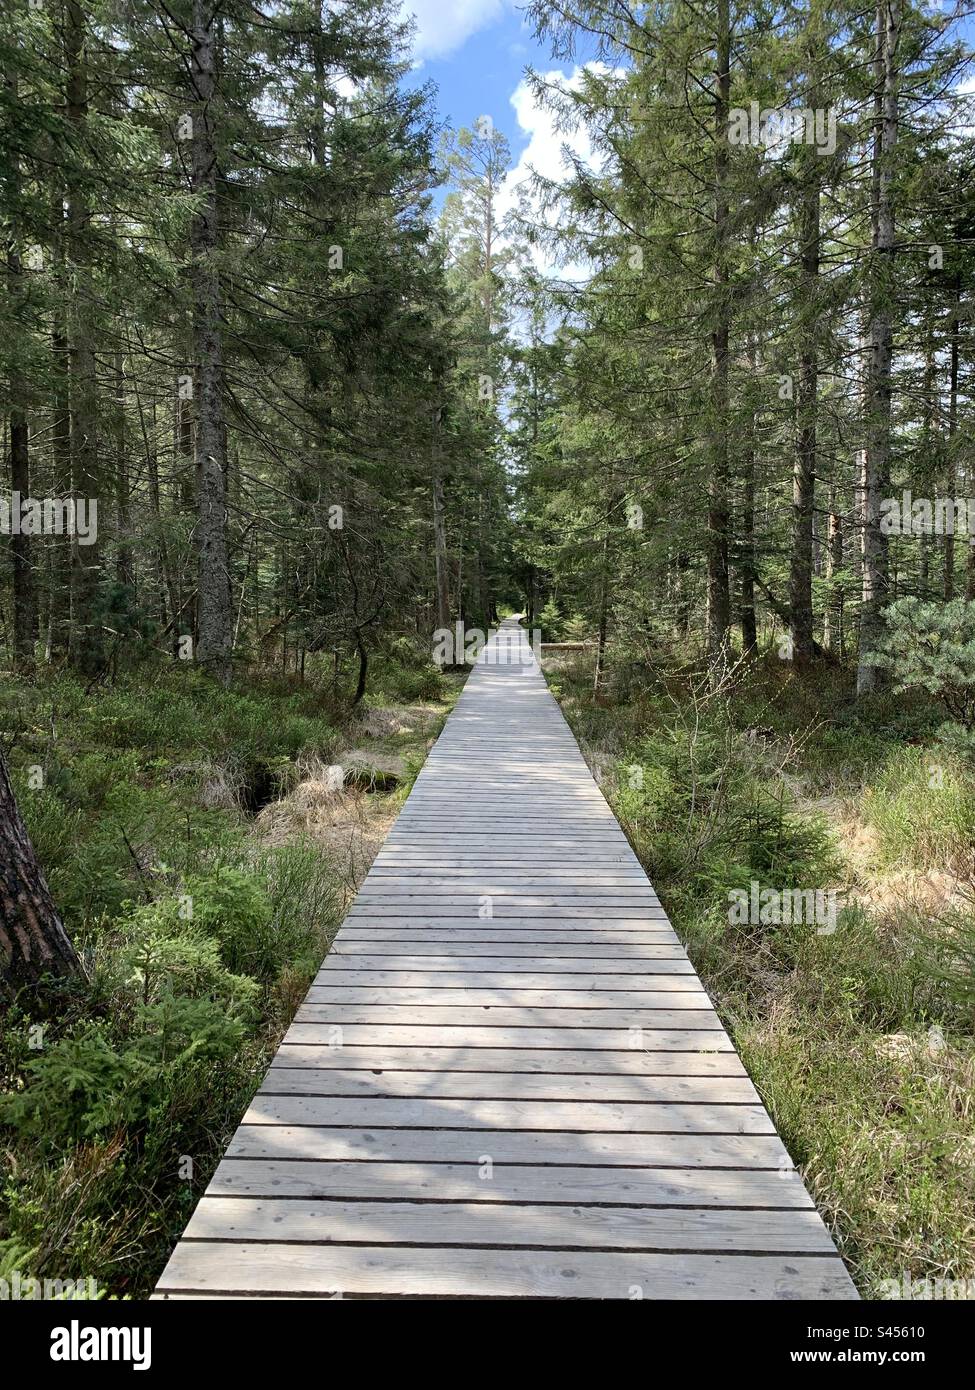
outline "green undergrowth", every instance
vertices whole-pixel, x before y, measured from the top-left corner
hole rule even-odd
[[[108,1297],[145,1296],[152,1288],[337,929],[344,899],[342,870],[313,838],[298,830],[270,846],[254,830],[255,813],[350,745],[369,746],[371,725],[387,706],[423,700],[444,718],[458,689],[406,642],[376,657],[367,700],[353,716],[319,680],[243,679],[226,691],[179,667],[137,672],[109,688],[90,690],[66,675],[4,685],[0,713],[16,793],[56,901],[84,963],[84,977],[4,999],[0,1042],[0,1273],[55,1279],[94,1279]],[[407,772],[393,798],[401,798],[425,755],[426,739],[406,732],[372,739],[405,755]]]
[[[549,678],[592,764],[823,1214],[863,1295],[876,1296],[884,1280],[975,1277],[975,1104],[975,903],[971,895],[971,857],[975,834],[975,769],[937,736],[944,714],[926,697],[886,694],[854,703],[847,673],[826,667],[800,677],[773,659],[740,671],[722,694],[710,696],[693,670],[654,669],[637,679],[609,677],[605,696],[593,703],[590,663],[558,664]],[[734,920],[729,893],[754,884],[760,889],[835,891],[836,928]],[[615,670],[626,670],[625,653],[615,652]]]

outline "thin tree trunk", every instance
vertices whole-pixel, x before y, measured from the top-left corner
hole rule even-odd
[[[605,666],[605,654],[607,641],[610,574],[610,529],[612,517],[612,507],[607,509],[602,550],[597,611],[597,642],[593,684],[593,699],[597,699],[601,693]]]
[[[139,418],[145,456],[148,494],[156,540],[159,571],[162,583],[160,600],[163,616],[163,628],[169,627],[172,653],[175,659],[179,652],[179,624],[180,604],[177,587],[174,579],[162,513],[157,453],[155,442],[155,404],[152,408],[152,438],[146,424],[145,411],[137,381],[134,384],[134,392]]]
[[[217,168],[214,103],[216,95],[216,12],[209,0],[193,0],[191,73],[195,102],[192,145],[192,186],[202,200],[193,221],[191,236],[194,296],[193,332],[196,369],[196,457],[198,492],[198,530],[199,561],[197,661],[223,685],[230,682],[233,618],[227,537],[227,471],[221,317],[221,281],[216,259],[219,243],[217,213]]]
[[[844,562],[844,542],[842,517],[838,509],[836,484],[831,484],[829,491],[829,509],[826,558],[827,601],[824,617],[823,642],[825,650],[838,654],[842,661],[843,655],[843,619],[844,597],[841,583],[838,577]]]
[[[10,539],[13,586],[13,643],[15,668],[28,673],[34,667],[37,621],[31,537],[21,533],[13,533]],[[24,500],[30,495],[29,441],[27,417],[19,406],[11,407],[10,428],[11,490]]]
[[[13,654],[15,669],[28,672],[33,668],[37,633],[37,618],[31,537],[17,529],[11,535],[10,546],[13,592]],[[11,490],[21,500],[30,496],[30,461],[28,420],[25,408],[26,383],[15,349],[10,370],[9,386],[10,408],[10,468]],[[7,246],[8,286],[11,308],[16,317],[23,295],[23,277],[17,225],[12,224]],[[14,201],[19,195],[21,181],[19,161],[15,155],[10,160],[9,180]],[[6,84],[11,102],[16,105],[18,94],[16,71],[8,68]]]
[[[68,496],[71,489],[70,349],[63,319],[55,312],[51,341],[53,365],[52,420],[51,424],[54,494],[59,498]],[[51,555],[48,638],[48,659],[54,661],[65,656],[69,649],[71,617],[71,542],[69,537],[53,537],[48,540]]]
[[[743,655],[754,654],[757,650],[757,620],[755,604],[755,580],[756,564],[755,541],[755,461],[754,434],[749,439],[742,461],[742,490],[740,584],[740,617]]]
[[[729,448],[728,444],[730,315],[727,294],[726,242],[728,234],[728,203],[727,180],[728,156],[727,126],[730,95],[731,38],[729,0],[718,0],[717,33],[717,77],[714,117],[714,178],[715,242],[713,276],[715,324],[711,335],[711,444],[712,462],[708,493],[707,536],[707,653],[714,679],[726,659],[730,620],[729,564]]]
[[[117,353],[115,362],[116,426],[116,495],[118,538],[116,565],[117,582],[125,588],[134,589],[135,583],[134,554],[132,544],[130,506],[130,484],[127,455],[126,416],[125,411],[125,371],[121,353]]]
[[[450,608],[445,515],[444,485],[440,459],[440,436],[442,408],[438,407],[433,411],[432,424],[432,450],[433,458],[432,481],[432,501],[435,571],[436,599],[436,627],[442,631],[450,628]]]
[[[94,294],[87,241],[91,214],[85,191],[76,175],[68,189],[67,212],[68,249],[75,273],[69,324],[70,360],[72,492],[86,503],[100,502],[101,483],[99,457],[97,383],[92,316]],[[71,616],[70,649],[73,662],[87,674],[98,673],[104,662],[104,636],[100,612],[101,546],[97,533],[92,543],[81,546],[75,538],[71,547]],[[79,149],[83,149],[87,137],[88,99],[87,23],[81,0],[68,0],[65,7],[66,113]]]
[[[931,472],[928,461],[931,457],[935,432],[935,388],[937,367],[935,353],[933,316],[929,315],[925,335],[924,369],[922,381],[922,435],[923,451],[926,464],[925,489],[936,496],[938,483]],[[923,533],[919,539],[919,560],[918,595],[922,601],[928,601],[930,588],[932,549],[932,536]]]
[[[873,692],[878,682],[877,669],[866,660],[884,631],[883,611],[889,598],[888,541],[880,526],[880,506],[890,487],[890,464],[893,270],[895,242],[895,223],[892,199],[892,156],[898,133],[897,50],[900,0],[879,0],[876,12],[877,119],[874,146],[874,195],[866,437],[864,457],[862,554],[863,560],[863,586],[860,622],[857,695]]]
[[[959,380],[960,282],[956,275],[954,282],[951,315],[951,330],[949,356],[949,395],[947,425],[947,461],[945,485],[947,498],[952,504],[950,515],[954,516],[953,501],[956,489],[956,463],[954,443],[957,426],[958,384]],[[944,536],[943,569],[943,589],[945,602],[950,602],[954,596],[955,544],[953,525],[947,529]]]
[[[814,650],[812,586],[813,560],[813,531],[817,461],[818,333],[818,306],[820,259],[820,194],[819,155],[809,146],[803,152],[805,165],[799,205],[800,291],[803,307],[802,338],[797,409],[798,435],[793,478],[793,506],[790,572],[790,604],[793,659],[800,666],[809,662]],[[814,86],[810,95],[810,107],[815,108],[819,103]]]

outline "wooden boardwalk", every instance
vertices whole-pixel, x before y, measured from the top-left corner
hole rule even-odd
[[[595,783],[517,624],[510,620],[477,665],[158,1285],[156,1297],[366,1297],[762,1299],[856,1298],[846,1269],[638,861]]]

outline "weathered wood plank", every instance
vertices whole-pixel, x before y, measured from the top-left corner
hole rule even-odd
[[[438,1002],[415,1005],[385,1002],[381,1004],[323,1004],[305,1002],[295,1015],[295,1024],[337,1024],[407,1026],[411,1025],[492,1028],[520,1028],[538,1030],[565,1028],[578,1029],[693,1028],[720,1029],[718,1018],[703,994],[675,994],[671,996],[653,996],[645,1007],[621,1009],[590,1008],[582,1000],[579,1006],[569,1008],[442,1005]]]
[[[445,1248],[279,1245],[190,1241],[178,1245],[159,1285],[159,1292],[186,1290],[254,1294],[288,1293],[431,1297],[633,1299],[838,1299],[851,1297],[852,1287],[841,1260],[834,1255],[776,1256],[570,1252]]]
[[[612,1078],[674,1076],[745,1076],[744,1067],[734,1050],[716,1051],[687,1050],[678,1052],[635,1050],[624,1051],[481,1048],[441,1048],[425,1046],[350,1045],[330,1046],[294,1042],[286,1038],[276,1054],[267,1078],[272,1078],[277,1067],[328,1069],[361,1069],[376,1073],[387,1071],[436,1071],[448,1074],[485,1071],[553,1076],[572,1075],[581,1080],[588,1076]]]
[[[580,1102],[414,1098],[281,1096],[259,1092],[245,1114],[242,1124],[286,1126],[464,1129],[557,1130],[564,1133],[618,1131],[629,1134],[674,1133],[769,1134],[775,1131],[762,1105],[682,1104],[646,1102],[630,1103],[599,1100]]]
[[[435,968],[400,969],[398,961],[389,969],[346,969],[336,966],[321,971],[315,981],[318,986],[348,985],[429,988],[496,988],[569,989],[590,988],[604,990],[639,988],[649,977],[636,972],[599,973],[594,975],[583,969],[569,970],[578,962],[564,961],[558,969],[548,970],[549,961],[545,959],[533,963],[525,959],[522,969],[512,969],[510,960],[506,969],[491,969],[487,960],[478,961],[473,969],[468,962],[439,961],[434,963]],[[698,979],[683,961],[654,961],[654,978],[670,974],[693,985]]]
[[[458,1026],[444,1025],[432,1026],[376,1023],[358,1024],[294,1023],[285,1035],[288,1041],[331,1044],[337,1029],[344,1043],[382,1043],[386,1045],[431,1045],[443,1047],[475,1046],[574,1049],[625,1050],[643,1046],[656,1050],[689,1050],[705,1046],[716,1051],[734,1050],[724,1030],[713,1028],[654,1028],[643,1025],[641,1038],[635,1028],[574,1028]]]
[[[200,1202],[186,1232],[188,1240],[225,1239],[281,1243],[363,1243],[383,1245],[530,1247],[538,1250],[571,1247],[657,1251],[744,1251],[833,1253],[832,1241],[815,1212],[777,1211],[682,1210],[629,1207],[518,1205],[407,1201],[355,1202],[336,1200],[295,1200],[211,1197]]]
[[[788,1167],[773,1170],[726,1167],[675,1168],[665,1167],[493,1165],[489,1172],[477,1163],[370,1161],[263,1160],[236,1158],[222,1161],[208,1191],[214,1195],[301,1198],[396,1199],[408,1194],[418,1201],[510,1202],[587,1203],[697,1208],[726,1207],[744,1209],[815,1210],[798,1172]]]
[[[299,1095],[461,1099],[508,1099],[526,1101],[625,1101],[642,1103],[729,1104],[761,1104],[756,1090],[748,1077],[712,1076],[666,1076],[650,1078],[644,1075],[541,1075],[519,1072],[412,1071],[387,1069],[380,1072],[276,1065],[269,1070],[258,1095]]]
[[[774,1134],[681,1133],[628,1133],[611,1131],[572,1132],[443,1128],[413,1129],[252,1125],[241,1125],[226,1152],[229,1158],[293,1159],[432,1162],[480,1164],[488,1158],[494,1165],[514,1163],[640,1167],[777,1168],[792,1166],[781,1140]]]
[[[581,954],[546,954],[544,958],[500,954],[459,956],[450,952],[410,954],[395,952],[388,953],[330,954],[316,980],[327,983],[333,974],[376,971],[387,973],[418,971],[430,974],[441,972],[466,974],[474,985],[478,972],[520,974],[578,975],[590,981],[606,976],[627,977],[631,982],[630,987],[651,973],[690,973],[686,971],[663,972],[660,968],[664,962],[623,957],[595,958]]]
[[[652,969],[656,950],[670,944],[672,952],[675,946],[665,939],[648,946],[642,943],[617,943],[607,944],[591,941],[549,944],[535,943],[527,947],[517,946],[509,950],[501,946],[497,948],[500,955],[510,958],[525,956],[536,959],[541,955],[556,955],[566,958],[571,956],[591,961],[630,959],[643,961],[648,970]],[[395,955],[399,949],[408,956],[433,955],[441,957],[457,957],[495,955],[482,938],[475,946],[466,945],[464,941],[431,943],[422,941],[404,948],[390,943],[382,945],[382,954]],[[330,954],[331,959],[353,959],[377,954],[376,943],[368,938],[350,937],[336,943]]]
[[[695,976],[656,976],[642,978],[640,986],[651,980],[657,983],[645,989],[597,992],[587,988],[572,990],[497,990],[470,988],[438,989],[432,998],[439,1007],[456,1006],[493,1009],[498,1007],[612,1009],[671,1008],[690,1000],[688,1007],[709,1007],[708,996],[696,987]],[[413,1006],[430,1006],[432,993],[426,989],[355,986],[312,985],[306,998],[305,1005],[350,1004]]]

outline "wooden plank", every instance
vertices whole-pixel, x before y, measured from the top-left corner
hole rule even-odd
[[[618,1051],[537,1049],[404,1047],[379,1044],[331,1046],[295,1042],[286,1038],[276,1054],[267,1080],[271,1080],[277,1067],[328,1069],[362,1069],[377,1074],[387,1070],[456,1073],[488,1071],[552,1076],[572,1075],[580,1080],[596,1075],[610,1079],[622,1077],[695,1076],[744,1077],[745,1069],[734,1050],[675,1052],[638,1050]]]
[[[439,1297],[586,1299],[681,1298],[698,1300],[803,1298],[808,1299],[850,1298],[852,1286],[841,1261],[835,1255],[775,1256],[579,1252],[410,1247],[271,1245],[187,1240],[176,1247],[157,1291],[215,1291],[256,1295],[290,1294]]]
[[[570,960],[563,961],[559,969],[548,970],[549,960],[521,962],[523,969],[511,969],[493,970],[490,959],[479,960],[474,969],[466,958],[461,969],[461,962],[435,961],[433,969],[401,969],[397,960],[390,969],[345,969],[337,963],[321,970],[316,978],[316,985],[348,985],[426,988],[492,988],[571,989],[588,988],[603,990],[640,988],[649,977],[638,972],[592,973],[584,969],[569,970],[569,966],[579,964]],[[669,974],[692,985],[698,981],[686,961],[653,961],[654,978]]]
[[[648,977],[670,987],[599,992],[586,988],[571,990],[482,990],[474,988],[438,989],[434,997],[434,1005],[493,1009],[499,1007],[613,1009],[670,1008],[691,1000],[689,1007],[710,1007],[708,996],[696,986],[695,976]],[[430,989],[418,989],[358,986],[331,986],[312,985],[306,998],[305,1005],[351,1004],[413,1006],[431,1005]]]
[[[642,947],[641,954],[648,960],[675,957],[675,947],[672,932],[647,929],[628,931],[616,929],[602,931],[576,926],[527,929],[501,926],[427,927],[392,925],[356,925],[348,924],[331,950],[344,952],[348,945],[382,942],[381,950],[386,951],[392,943],[407,942],[418,944],[438,943],[454,950],[460,946],[470,945],[494,948],[505,945],[540,947],[551,953],[564,954],[558,947],[601,946],[617,945]],[[508,956],[524,954],[520,950],[503,952]],[[471,953],[485,954],[482,948]],[[683,956],[683,950],[677,945],[676,950]]]
[[[666,1076],[649,1078],[644,1075],[538,1075],[524,1072],[420,1071],[386,1069],[380,1072],[276,1065],[269,1070],[258,1094],[351,1097],[419,1097],[427,1099],[507,1099],[525,1101],[625,1101],[641,1103],[730,1104],[760,1104],[757,1092],[748,1077],[710,1076]]]
[[[199,1203],[185,1235],[191,1240],[224,1239],[280,1243],[363,1243],[379,1245],[530,1247],[537,1250],[579,1247],[657,1251],[754,1251],[833,1254],[832,1241],[814,1211],[675,1210],[643,1207],[561,1206],[521,1204],[388,1201],[296,1200],[210,1197]]]
[[[355,912],[350,909],[336,940],[342,939],[349,928],[417,931],[486,930],[498,933],[499,938],[512,931],[607,933],[651,933],[659,940],[680,943],[668,920],[652,913],[626,914],[594,918],[587,914],[552,914],[524,916],[505,911],[502,917],[487,919],[467,913],[461,916],[438,912],[435,916],[414,914]]]
[[[566,1008],[442,1005],[438,1002],[413,1005],[385,1002],[381,1004],[302,1004],[295,1017],[295,1024],[406,1026],[416,1025],[547,1030],[560,1028],[605,1030],[616,1029],[702,1028],[720,1030],[717,1014],[709,1007],[706,995],[676,994],[669,996],[654,996],[646,1007],[622,1009],[585,1007],[585,1001],[578,1007]]]
[[[330,1045],[338,1032],[342,1042],[347,1044],[378,1043],[403,1046],[430,1045],[443,1047],[468,1046],[619,1050],[645,1046],[654,1050],[689,1050],[705,1046],[716,1051],[734,1050],[723,1030],[686,1028],[654,1029],[642,1026],[642,1036],[637,1028],[575,1028],[456,1026],[446,1025],[428,1026],[373,1023],[359,1024],[294,1023],[285,1036],[290,1041]]]
[[[515,869],[525,866],[526,860],[516,849],[503,850],[496,847],[482,851],[462,851],[452,854],[449,863],[469,869]],[[440,856],[432,860],[428,851],[408,845],[392,845],[387,842],[374,861],[380,865],[402,865],[423,868],[432,862],[442,863]],[[586,865],[612,867],[638,865],[638,860],[626,843],[605,851],[587,852]],[[579,862],[579,856],[553,853],[544,861],[548,869],[570,869]]]
[[[621,874],[591,875],[578,875],[568,869],[559,874],[502,873],[497,871],[467,872],[460,877],[435,872],[377,873],[371,877],[370,893],[420,896],[432,892],[442,895],[448,893],[514,895],[539,892],[614,900],[618,897],[647,899],[651,902],[658,902],[635,877]]]
[[[528,978],[547,977],[538,989],[567,978],[569,987],[618,988],[638,988],[650,974],[691,976],[693,972],[683,969],[666,970],[665,965],[681,966],[685,963],[676,957],[672,962],[656,959],[651,962],[601,959],[593,961],[581,956],[547,955],[543,958],[495,956],[411,955],[385,955],[335,956],[319,972],[315,983],[328,984],[340,975],[347,984],[352,975],[361,977],[359,983],[376,985],[381,982],[368,976],[384,976],[382,983],[396,983],[387,976],[415,974],[425,976],[423,984],[481,987],[491,987],[480,975],[506,976],[517,985],[521,976]],[[458,976],[457,980],[435,979],[441,975]]]
[[[386,1161],[259,1160],[235,1158],[222,1161],[208,1190],[212,1195],[300,1198],[348,1198],[388,1200],[409,1195],[421,1203],[444,1201],[568,1204],[587,1203],[699,1208],[724,1207],[814,1211],[813,1204],[796,1170],[786,1167],[774,1169],[643,1167],[492,1165],[489,1178],[478,1163],[417,1163]]]
[[[495,897],[493,904],[493,920],[505,921],[522,918],[530,908],[532,919],[562,921],[575,918],[593,922],[625,922],[649,924],[662,921],[653,908],[622,904],[573,906],[546,905],[533,908],[531,904],[520,899]],[[390,903],[374,900],[351,907],[347,920],[355,921],[360,917],[406,919],[423,918],[434,922],[439,918],[454,918],[467,923],[488,919],[481,910],[482,905],[475,897],[468,904],[459,904],[454,900]]]
[[[245,1114],[242,1124],[254,1126],[371,1127],[400,1129],[418,1127],[471,1130],[557,1130],[564,1133],[618,1131],[630,1134],[675,1133],[767,1134],[775,1131],[762,1105],[592,1101],[580,1102],[417,1098],[296,1096],[258,1093]]]
[[[539,909],[530,914],[517,912],[512,905],[500,900],[496,900],[491,918],[479,911],[464,910],[461,914],[447,906],[413,909],[394,907],[350,908],[345,920],[350,925],[408,926],[414,928],[469,927],[494,921],[500,929],[532,927],[555,930],[564,929],[656,931],[662,933],[673,929],[667,918],[650,909],[633,910],[619,907],[600,909]]]
[[[240,1125],[227,1150],[227,1156],[238,1158],[388,1161],[468,1163],[477,1166],[486,1158],[495,1165],[511,1163],[640,1167],[777,1168],[792,1166],[783,1145],[774,1133],[762,1134],[622,1132],[608,1131],[572,1132],[443,1128],[412,1129],[251,1125]]]
[[[541,955],[583,959],[591,961],[631,959],[643,962],[647,970],[652,969],[654,950],[642,944],[616,943],[606,945],[599,942],[586,941],[582,944],[574,943],[560,943],[540,947],[537,943],[530,946],[498,949],[498,954],[509,959],[524,956],[537,960]],[[382,949],[383,957],[388,952],[394,959],[399,951],[409,956],[430,955],[447,958],[494,955],[494,950],[488,950],[484,940],[471,947],[462,941],[455,943],[428,943],[423,941],[405,947],[385,943]],[[330,955],[333,960],[352,959],[379,954],[374,940],[351,937],[336,943]],[[666,940],[655,944],[666,946]]]

